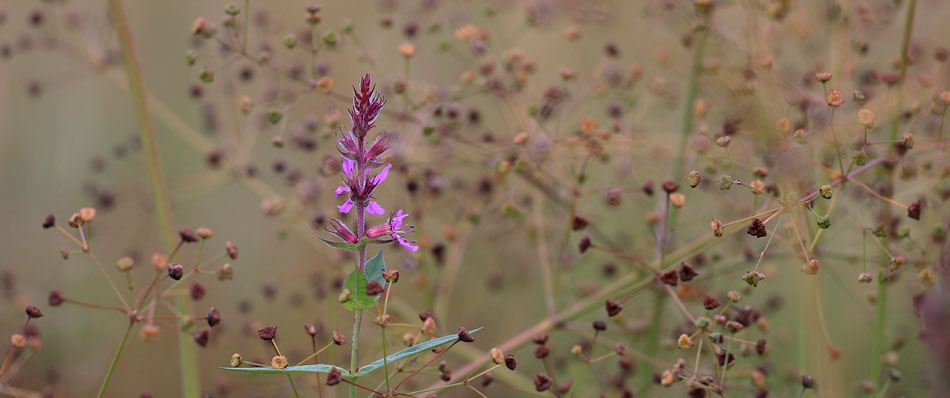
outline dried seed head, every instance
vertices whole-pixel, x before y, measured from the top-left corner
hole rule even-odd
[[[333,386],[338,384],[342,381],[342,377],[341,373],[337,368],[333,368],[328,374],[327,379],[327,386]]]
[[[675,192],[679,189],[679,184],[673,181],[668,180],[663,182],[662,187],[662,188],[667,194],[671,194]]]
[[[545,391],[551,387],[553,383],[551,377],[543,373],[537,373],[534,382],[537,391],[541,392]]]
[[[460,341],[468,343],[474,341],[474,339],[465,327],[460,327],[457,332],[458,338]]]
[[[380,283],[376,281],[369,281],[366,286],[366,291],[367,295],[372,296],[376,296],[382,293],[384,289]]]
[[[55,224],[55,216],[53,213],[49,213],[51,214],[47,215],[42,224],[43,229],[48,229],[54,226]]]
[[[79,210],[80,219],[85,223],[92,222],[96,215],[96,208],[86,207]]]
[[[14,348],[19,349],[25,347],[27,340],[25,336],[21,334],[14,334],[10,336],[10,343]]]
[[[211,307],[208,314],[206,318],[207,322],[210,327],[213,327],[220,323],[221,319],[220,313],[215,307]]]
[[[183,266],[179,264],[169,263],[167,266],[167,272],[170,278],[175,280],[179,280],[184,276],[184,271]]]
[[[678,275],[677,270],[673,269],[669,269],[661,272],[658,276],[658,280],[663,283],[670,286],[676,286],[678,282]]]
[[[810,259],[809,261],[802,265],[800,271],[807,275],[813,275],[817,274],[820,268],[820,263],[815,259]]]
[[[678,273],[680,280],[684,282],[687,282],[699,275],[691,265],[685,263],[681,263]]]
[[[580,241],[578,245],[578,248],[581,254],[587,251],[590,247],[592,243],[590,237],[585,235]]]
[[[271,361],[271,367],[275,368],[276,369],[283,369],[287,367],[288,365],[288,361],[286,357],[285,356],[277,355],[279,356],[274,356]]]
[[[828,95],[826,99],[829,106],[836,108],[843,104],[845,100],[842,94],[837,90],[831,90]]]
[[[228,241],[225,245],[226,247],[226,251],[231,260],[236,260],[238,257],[238,250],[235,244],[230,241]]]
[[[597,320],[592,323],[592,327],[593,327],[595,331],[602,331],[606,330],[607,326],[605,322],[600,320]]]
[[[680,193],[674,193],[669,195],[669,199],[672,204],[677,208],[682,208],[685,204],[686,200],[685,195],[684,195]]]
[[[515,354],[513,354],[509,352],[509,353],[505,354],[505,367],[506,367],[510,370],[516,370],[514,369],[518,367],[518,361],[515,360]]]
[[[727,190],[731,189],[731,186],[736,182],[728,175],[722,175],[720,178],[720,190]]]
[[[198,236],[188,227],[181,227],[178,231],[181,241],[188,243],[198,242],[199,240]]]
[[[207,328],[199,328],[193,335],[194,341],[201,347],[206,347],[209,341],[210,337],[210,330]]]
[[[243,362],[243,359],[240,353],[234,353],[231,358],[230,361],[230,366],[233,367],[240,367]]]
[[[728,299],[733,303],[735,303],[739,302],[742,298],[741,294],[739,292],[735,291],[729,291],[727,294]]]
[[[545,345],[539,345],[535,350],[534,354],[536,358],[541,359],[547,357],[550,352],[549,346]]]
[[[689,335],[688,335],[684,333],[680,335],[677,341],[677,344],[680,349],[688,349],[692,347],[693,343],[693,342]]]
[[[202,239],[209,239],[213,237],[213,230],[207,227],[199,227],[196,231],[196,235]]]
[[[55,289],[50,291],[48,298],[48,304],[53,307],[59,306],[66,300],[61,290]]]
[[[490,357],[495,364],[500,365],[505,363],[505,356],[501,350],[497,348],[492,348],[490,351]]]
[[[755,218],[750,225],[747,230],[747,234],[760,238],[767,236],[766,227],[764,223],[759,219]]]
[[[430,335],[428,336],[434,335],[436,329],[436,325],[434,317],[428,317],[423,323],[421,329],[421,333],[425,335]]]
[[[154,268],[158,271],[165,271],[168,263],[167,257],[163,254],[157,253],[152,255],[150,261]]]
[[[811,375],[805,374],[803,374],[801,378],[802,387],[805,389],[812,389],[816,387],[816,383],[814,379]]]
[[[233,272],[234,274],[233,268],[229,263],[225,263],[218,267],[216,270],[217,279],[220,281],[231,280],[233,277]]]
[[[708,310],[713,310],[719,307],[720,306],[720,302],[716,297],[710,296],[705,296],[703,300],[704,308]]]
[[[920,220],[921,208],[921,201],[917,200],[909,205],[907,211],[908,217],[916,220]]]
[[[398,282],[400,274],[398,270],[392,269],[394,270],[389,270],[383,271],[382,275],[384,279],[385,280],[390,283],[394,283]]]
[[[332,333],[332,341],[337,345],[343,345],[346,343],[346,339],[344,335],[340,332],[338,330],[334,330]]]
[[[873,128],[877,115],[872,111],[868,109],[861,109],[858,114],[858,118],[859,122],[865,129],[869,129]]]
[[[139,336],[143,341],[148,342],[154,340],[158,335],[160,331],[160,328],[154,325],[146,324],[139,330]]]
[[[269,341],[274,339],[276,337],[277,327],[273,325],[268,325],[263,327],[258,330],[258,334],[259,338],[265,341]]]
[[[43,316],[43,314],[40,309],[34,306],[31,305],[26,307],[25,312],[27,314],[29,318],[39,318]]]
[[[621,312],[623,308],[621,303],[613,299],[607,299],[605,303],[605,308],[607,313],[610,318],[617,315]]]
[[[720,220],[716,218],[713,218],[710,223],[710,225],[711,229],[716,237],[721,237],[723,233],[722,226],[722,224]]]

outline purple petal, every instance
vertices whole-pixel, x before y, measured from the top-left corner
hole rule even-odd
[[[373,184],[378,186],[380,184],[388,177],[389,170],[391,169],[392,165],[393,164],[387,164],[373,179]]]
[[[396,230],[400,229],[402,225],[403,219],[409,216],[409,213],[404,213],[402,209],[397,211],[396,215],[392,217],[390,224],[391,224],[392,229]]]
[[[371,214],[380,215],[384,214],[386,212],[385,211],[378,203],[374,201],[370,201],[366,208],[366,211]]]
[[[344,214],[349,212],[353,206],[353,201],[348,199],[347,201],[342,204],[338,206],[337,206],[339,211]]]
[[[346,158],[343,159],[342,169],[345,175],[349,178],[353,178],[354,169],[356,164],[353,160]]]
[[[400,245],[404,247],[407,250],[411,252],[415,252],[418,250],[418,246],[412,244],[412,242],[398,235],[395,235],[396,240],[398,241]]]
[[[350,191],[349,187],[345,186],[338,186],[340,187],[336,188],[334,192],[335,196],[340,196],[341,194],[350,192]]]

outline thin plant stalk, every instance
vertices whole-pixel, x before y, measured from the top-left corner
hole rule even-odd
[[[97,397],[101,398],[105,396],[105,392],[108,386],[120,357],[123,351],[131,331],[134,325],[134,321],[130,321],[127,328],[114,355],[111,363],[107,371],[98,393]]]
[[[121,47],[126,71],[128,76],[129,88],[138,118],[143,151],[145,155],[148,172],[150,188],[165,252],[172,252],[176,243],[174,225],[170,200],[157,146],[155,129],[151,119],[147,102],[147,93],[135,49],[130,26],[122,0],[109,0],[109,5]],[[197,398],[200,394],[200,381],[197,368],[198,359],[194,344],[182,334],[179,338],[179,365],[182,382],[182,397],[187,398]],[[175,298],[176,308],[182,313],[191,313],[190,304],[185,296]],[[184,320],[179,320],[179,326],[184,326]]]

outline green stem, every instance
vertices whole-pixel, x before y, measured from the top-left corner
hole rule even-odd
[[[902,36],[898,78],[896,86],[896,114],[891,123],[890,140],[897,140],[899,122],[902,113],[903,101],[902,89],[906,74],[908,46],[912,30],[915,11],[916,0],[908,0],[908,9]]]
[[[352,337],[352,343],[350,363],[350,370],[351,374],[356,373],[358,364],[358,357],[359,335],[361,326],[362,312],[361,308],[355,311],[355,316]],[[355,384],[350,384],[349,387],[349,398],[356,398],[356,388]],[[357,381],[357,377],[353,377],[352,383]]]
[[[662,315],[664,311],[665,303],[667,295],[657,295],[650,321],[651,326],[647,333],[646,340],[647,345],[644,354],[650,357],[655,357],[658,350],[662,326]],[[643,392],[652,385],[653,371],[652,373],[653,365],[649,362],[643,362],[643,368],[640,372],[640,387]]]
[[[287,376],[293,391],[296,398],[300,398],[298,391],[294,382],[291,374],[287,374]]]
[[[690,73],[688,86],[684,106],[683,121],[681,127],[679,148],[674,163],[672,178],[676,179],[680,178],[685,165],[684,159],[689,136],[692,130],[694,117],[693,106],[697,95],[699,80],[702,69],[702,60],[707,41],[708,35],[707,27],[702,26],[699,36],[695,45]]]
[[[884,274],[883,270],[879,275],[877,298],[877,308],[874,328],[871,364],[871,371],[869,379],[875,381],[879,380],[881,373],[882,357],[884,346],[884,331],[886,319],[886,298],[887,288],[886,283],[883,279]]]
[[[384,364],[384,370],[386,390],[388,394],[391,392],[389,372],[388,369],[387,338],[386,329],[385,325],[381,327],[382,333],[382,352]]]
[[[101,386],[97,397],[103,398],[117,364],[135,322],[130,320],[129,324],[110,365]]]
[[[170,201],[158,151],[154,126],[151,119],[146,99],[147,94],[141,70],[136,54],[130,26],[122,0],[109,0],[110,11],[113,16],[129,82],[129,88],[139,121],[142,145],[148,169],[149,182],[157,221],[159,225],[164,248],[166,252],[171,252],[177,242]],[[194,345],[189,341],[186,333],[179,336],[179,350],[180,370],[182,381],[182,396],[186,398],[197,398],[200,394],[200,383],[197,367],[198,361]],[[183,297],[175,299],[177,309],[182,313],[191,313],[190,302]],[[179,320],[179,325],[184,327],[184,320]]]

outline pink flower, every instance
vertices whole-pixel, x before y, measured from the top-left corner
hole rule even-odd
[[[413,232],[415,227],[408,225],[403,226],[403,219],[409,216],[400,209],[395,215],[391,215],[388,223],[375,226],[368,229],[366,233],[367,237],[371,239],[389,238],[397,242],[407,250],[413,252],[418,251],[418,246],[414,245],[415,242],[407,239],[400,235]]]
[[[327,231],[335,235],[344,241],[348,243],[354,244],[359,242],[359,241],[355,234],[339,219],[331,218],[328,227],[324,227]]]
[[[352,208],[354,204],[354,199],[366,198],[366,211],[371,214],[382,215],[386,211],[376,202],[370,199],[377,186],[383,182],[387,177],[392,165],[388,164],[375,176],[367,181],[370,173],[370,169],[365,169],[363,178],[358,179],[354,178],[356,162],[350,159],[344,158],[342,167],[344,175],[344,181],[346,185],[338,186],[334,192],[337,197],[345,193],[350,193],[347,201],[337,207],[341,213],[348,213]]]

